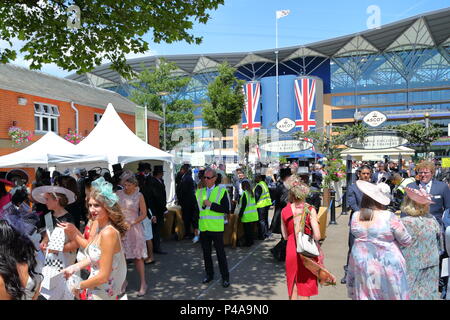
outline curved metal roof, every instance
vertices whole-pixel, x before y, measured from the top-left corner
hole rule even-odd
[[[283,48],[278,48],[279,61],[284,61],[303,56],[319,56],[332,57],[356,37],[364,39],[370,45],[364,44],[382,52],[395,45],[396,41],[401,42],[403,37],[408,37],[407,33],[411,33],[411,29],[417,29],[416,24],[427,29],[428,42],[437,46],[450,41],[450,7],[444,9],[422,14],[385,25],[377,29],[373,29],[344,36],[309,44]],[[155,66],[161,57],[176,64],[179,69],[176,73],[190,75],[211,70],[216,64],[226,61],[231,65],[236,67],[259,62],[275,62],[275,48],[259,51],[249,52],[200,54],[153,56],[131,59],[127,63],[137,72],[142,71],[142,65],[146,68]],[[110,63],[98,67],[88,74],[74,74],[67,76],[68,79],[96,85],[100,85],[110,82],[117,84],[125,82],[118,73],[110,68]],[[92,77],[96,80],[97,84],[93,83]]]

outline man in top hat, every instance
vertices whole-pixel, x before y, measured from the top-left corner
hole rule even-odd
[[[167,254],[167,252],[163,251],[161,247],[161,240],[160,238],[161,230],[164,224],[164,214],[168,211],[166,206],[167,202],[166,197],[166,192],[164,180],[162,179],[164,171],[162,165],[155,165],[153,171],[153,175],[150,180],[149,187],[150,185],[150,203],[149,205],[154,216],[156,216],[156,223],[152,224],[153,230],[153,249],[154,253],[161,254]]]

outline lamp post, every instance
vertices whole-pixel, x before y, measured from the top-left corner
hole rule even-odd
[[[167,150],[166,145],[166,104],[164,99],[160,99],[162,100],[163,118],[163,148],[165,152]],[[157,94],[159,97],[163,97],[168,95],[169,93],[170,92],[160,91],[162,92],[157,92]]]
[[[429,119],[430,115],[427,111],[424,116],[425,118],[425,122],[426,134],[428,137],[429,131]],[[425,145],[425,150],[426,156],[428,159],[429,154],[428,149],[428,145],[429,144]]]

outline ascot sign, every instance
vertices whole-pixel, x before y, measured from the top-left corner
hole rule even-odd
[[[295,127],[295,122],[292,120],[288,118],[283,118],[276,124],[276,128],[283,132],[287,133]]]
[[[364,139],[356,138],[351,139],[346,142],[345,145],[351,148],[357,149],[372,150],[384,149],[397,147],[405,144],[409,142],[405,138],[401,137],[394,131],[388,132],[372,132],[367,135]]]
[[[387,117],[386,115],[378,111],[373,111],[369,113],[363,118],[363,122],[372,127],[377,127],[386,121]]]
[[[310,149],[313,145],[311,142],[295,140],[279,140],[281,141],[276,141],[268,143],[261,145],[261,149],[262,149],[269,152],[276,152],[280,153],[287,152],[294,152],[306,150]]]

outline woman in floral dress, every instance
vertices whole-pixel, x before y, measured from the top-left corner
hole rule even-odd
[[[438,283],[439,285],[439,253],[442,246],[441,233],[439,224],[435,218],[429,213],[429,205],[432,203],[430,195],[423,189],[419,190],[406,188],[407,195],[401,208],[402,212],[407,215],[401,219],[412,238],[412,245],[401,249],[405,258],[407,267],[407,274],[411,300],[434,300],[439,298]]]
[[[390,187],[383,183],[375,185],[365,181],[357,180],[356,185],[363,193],[360,211],[354,213],[351,222],[351,232],[355,237],[355,241],[351,251],[348,268],[347,281],[348,296],[355,300],[409,300],[409,293],[406,272],[406,264],[398,245],[407,246],[411,243],[411,237],[398,217],[393,213],[384,209],[390,202]]]

